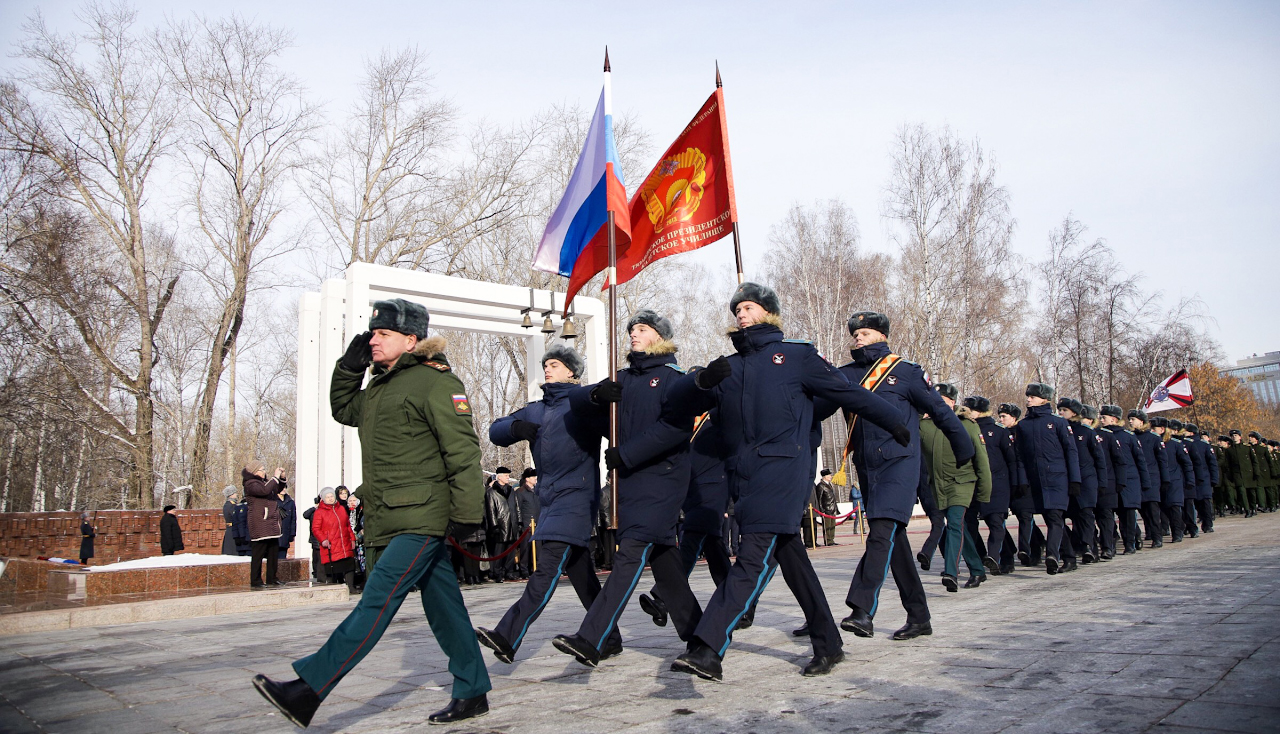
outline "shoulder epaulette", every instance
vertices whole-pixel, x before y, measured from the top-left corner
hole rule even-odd
[[[804,344],[812,346],[814,342],[810,340],[796,339],[783,339],[782,341],[785,343]]]
[[[682,367],[677,364],[672,363],[668,363],[664,365],[676,371],[681,374],[687,374],[688,370]]]
[[[444,363],[431,360],[425,360],[420,363],[426,366],[433,368],[441,372],[447,372],[451,370],[450,366]]]

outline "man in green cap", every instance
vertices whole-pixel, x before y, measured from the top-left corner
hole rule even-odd
[[[259,692],[297,726],[306,727],[323,699],[370,651],[381,637],[410,590],[418,585],[431,630],[448,658],[454,681],[449,706],[429,716],[429,723],[443,724],[486,714],[491,683],[451,563],[445,537],[469,534],[484,518],[480,444],[472,424],[472,408],[463,386],[443,354],[444,339],[427,337],[429,314],[423,306],[397,299],[375,303],[368,331],[355,337],[333,371],[330,396],[333,416],[341,424],[358,427],[362,453],[363,484],[357,490],[365,508],[365,544],[369,575],[360,601],[317,653],[292,663],[299,679],[281,683],[258,674],[253,681]],[[374,365],[368,386],[360,388],[370,363]]]

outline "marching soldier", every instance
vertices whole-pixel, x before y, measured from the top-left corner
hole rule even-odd
[[[1029,482],[1036,510],[1043,518],[1047,526],[1045,559],[1046,569],[1050,575],[1057,574],[1062,566],[1062,560],[1071,549],[1064,533],[1064,515],[1069,505],[1069,497],[1079,495],[1081,478],[1076,443],[1066,420],[1054,414],[1050,404],[1055,390],[1045,383],[1030,383],[1027,388],[1027,415],[1017,425],[1015,439],[1020,461]]]
[[[1083,563],[1090,564],[1097,560],[1096,539],[1096,509],[1101,485],[1107,483],[1106,465],[1101,444],[1094,430],[1084,422],[1084,406],[1075,398],[1060,398],[1057,405],[1059,415],[1068,420],[1076,442],[1081,478],[1081,490],[1078,496],[1070,498],[1067,516],[1072,519],[1072,528],[1069,538],[1077,550]]]
[[[1168,481],[1166,486],[1162,487],[1161,509],[1162,513],[1161,528],[1171,530],[1171,542],[1177,543],[1182,541],[1184,532],[1182,511],[1188,475],[1194,484],[1194,472],[1189,455],[1182,443],[1172,437],[1175,431],[1171,421],[1162,417],[1151,418],[1153,430],[1165,443],[1164,457]]]
[[[991,499],[985,503],[975,500],[966,516],[966,527],[981,550],[978,520],[982,519],[989,530],[984,556],[984,564],[994,576],[1005,571],[996,560],[1004,545],[1006,533],[1005,525],[1010,505],[1012,485],[1016,480],[1016,462],[1010,432],[992,418],[990,400],[981,396],[969,396],[963,402],[972,415],[982,435],[991,475]]]
[[[1137,520],[1144,493],[1150,492],[1151,479],[1142,446],[1135,435],[1123,427],[1121,423],[1124,413],[1119,405],[1104,405],[1101,410],[1100,420],[1103,424],[1102,430],[1114,443],[1117,449],[1116,453],[1111,453],[1110,445],[1107,454],[1111,457],[1120,514],[1119,523],[1125,556],[1135,553],[1143,546]]]
[[[1239,502],[1243,509],[1245,518],[1253,517],[1256,513],[1254,509],[1257,484],[1257,468],[1254,457],[1249,445],[1243,442],[1241,431],[1233,429],[1229,433],[1232,443],[1229,449],[1232,459],[1233,481],[1236,486]]]
[[[1189,450],[1192,459],[1196,480],[1195,496],[1186,501],[1191,506],[1187,517],[1193,521],[1198,517],[1201,532],[1213,533],[1213,487],[1219,483],[1219,468],[1214,450],[1199,431],[1197,425],[1188,423],[1184,425],[1185,442]]]
[[[692,388],[677,401],[695,413],[717,408],[729,455],[726,465],[735,499],[734,510],[741,532],[737,558],[728,576],[709,601],[687,652],[676,659],[671,669],[715,680],[722,679],[722,660],[739,620],[748,613],[780,563],[795,563],[795,580],[784,571],[784,576],[805,612],[816,654],[804,671],[806,675],[824,674],[843,658],[842,642],[799,538],[798,520],[811,489],[813,450],[810,441],[815,397],[823,397],[886,429],[904,446],[912,439],[898,412],[880,398],[850,383],[807,342],[785,340],[780,325],[780,303],[772,289],[746,282],[736,289],[729,306],[739,328],[730,334],[736,353],[718,358],[681,384]]]
[[[1237,508],[1236,487],[1233,480],[1234,473],[1234,458],[1231,451],[1232,441],[1228,435],[1219,435],[1216,439],[1215,453],[1218,459],[1219,473],[1219,486],[1215,488],[1215,502],[1219,517],[1235,513]]]
[[[946,537],[942,583],[949,593],[958,591],[958,561],[963,557],[970,574],[964,588],[976,588],[987,579],[983,561],[990,562],[992,572],[998,572],[998,565],[979,555],[972,538],[964,529],[964,515],[973,501],[989,502],[991,495],[991,474],[981,431],[963,406],[955,408],[959,390],[949,383],[939,383],[934,387],[950,410],[956,414],[971,442],[972,454],[969,461],[961,461],[952,448],[949,441],[933,421],[921,416],[920,439],[937,506],[945,512]]]
[[[852,314],[847,325],[853,340],[852,361],[839,369],[851,383],[869,389],[889,402],[906,428],[908,440],[846,412],[845,418],[850,427],[846,456],[857,472],[869,526],[864,553],[855,571],[845,603],[852,610],[840,626],[860,637],[871,637],[881,589],[890,569],[907,613],[907,624],[892,634],[894,639],[903,640],[932,633],[926,597],[914,564],[906,531],[922,482],[926,482],[929,474],[922,470],[923,455],[920,448],[920,414],[927,414],[949,443],[957,464],[967,464],[974,455],[973,443],[955,413],[930,386],[921,367],[894,354],[887,343],[891,323],[885,314],[867,311]],[[837,406],[820,402],[814,413],[819,420],[833,413]],[[927,571],[929,558],[921,556],[921,563]]]
[[[688,576],[676,536],[676,526],[690,483],[689,441],[692,436],[692,417],[669,409],[668,400],[673,384],[686,373],[677,365],[671,323],[652,310],[642,308],[626,324],[630,341],[629,366],[599,385],[620,385],[618,445],[605,450],[606,468],[618,471],[618,549],[614,555],[611,573],[574,635],[558,635],[553,642],[556,648],[588,666],[595,667],[647,565],[652,569],[656,592],[682,641],[689,642],[703,612],[688,585]],[[597,408],[600,420],[607,420],[607,404],[582,404],[580,410],[585,413]]]
[[[1015,445],[1015,459],[1016,471],[1011,477],[1011,494],[1010,509],[1018,520],[1018,534],[1015,547],[1012,536],[1007,535],[1001,558],[1002,569],[1013,570],[1012,560],[1015,552],[1020,564],[1025,567],[1041,566],[1045,540],[1042,532],[1034,520],[1035,507],[1025,472],[1018,458],[1016,447],[1016,427],[1022,416],[1022,409],[1014,403],[1001,403],[998,410],[1001,424],[1009,431],[1011,443]]]
[[[1154,549],[1163,546],[1161,523],[1161,498],[1169,482],[1167,466],[1163,455],[1164,447],[1163,443],[1157,435],[1151,432],[1151,426],[1144,411],[1135,409],[1129,411],[1127,415],[1129,424],[1142,450],[1150,480],[1149,484],[1143,487],[1140,514],[1142,518],[1146,538]],[[1137,547],[1141,547],[1140,540]]]
[[[477,628],[476,635],[481,644],[491,649],[498,660],[510,664],[520,647],[531,624],[539,617],[557,588],[561,575],[567,575],[583,607],[589,609],[602,590],[588,548],[600,506],[599,445],[607,428],[593,411],[574,411],[573,404],[588,400],[600,406],[620,398],[621,388],[613,381],[585,387],[578,384],[585,364],[573,349],[557,344],[548,349],[541,360],[544,372],[543,397],[490,425],[490,441],[498,446],[507,446],[526,440],[540,473],[536,490],[541,507],[533,540],[538,543],[537,566],[516,603],[511,606],[494,629]],[[622,640],[615,627],[600,647],[600,661],[622,652]]]
[[[359,428],[364,484],[359,488],[365,511],[365,541],[369,575],[360,600],[317,653],[292,663],[299,679],[281,683],[257,674],[254,687],[293,723],[306,728],[320,704],[377,643],[412,587],[420,585],[429,626],[447,657],[454,680],[450,705],[428,717],[431,724],[450,723],[488,713],[487,693],[491,685],[449,557],[445,536],[451,524],[455,534],[480,524],[484,514],[480,443],[473,428],[470,401],[443,353],[443,338],[427,339],[429,313],[420,305],[396,299],[375,302],[368,332],[355,337],[334,368],[331,385],[332,413],[337,422]],[[361,390],[366,368],[375,365],[370,383]]]

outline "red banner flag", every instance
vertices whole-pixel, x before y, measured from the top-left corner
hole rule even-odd
[[[647,176],[630,201],[631,243],[618,253],[618,284],[625,283],[658,259],[697,249],[731,234],[737,218],[722,89],[717,88]]]

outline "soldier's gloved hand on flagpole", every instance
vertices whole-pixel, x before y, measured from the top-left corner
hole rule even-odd
[[[606,450],[604,455],[606,467],[609,471],[620,470],[626,468],[625,464],[622,458],[619,447],[611,447]]]
[[[620,402],[622,395],[622,385],[617,381],[610,379],[604,379],[591,392],[591,400],[595,403],[601,405]]]
[[[901,446],[906,447],[910,445],[911,435],[909,429],[904,425],[898,424],[889,431],[892,436]]]
[[[367,331],[354,337],[340,361],[342,367],[351,372],[364,372],[372,362],[372,352],[370,343],[372,332]]]
[[[536,438],[539,429],[539,425],[528,421],[520,420],[514,420],[510,429],[513,436],[518,440],[530,442]]]
[[[719,356],[695,375],[695,384],[702,389],[709,389],[717,385],[729,376],[732,370],[728,358],[724,356]]]

